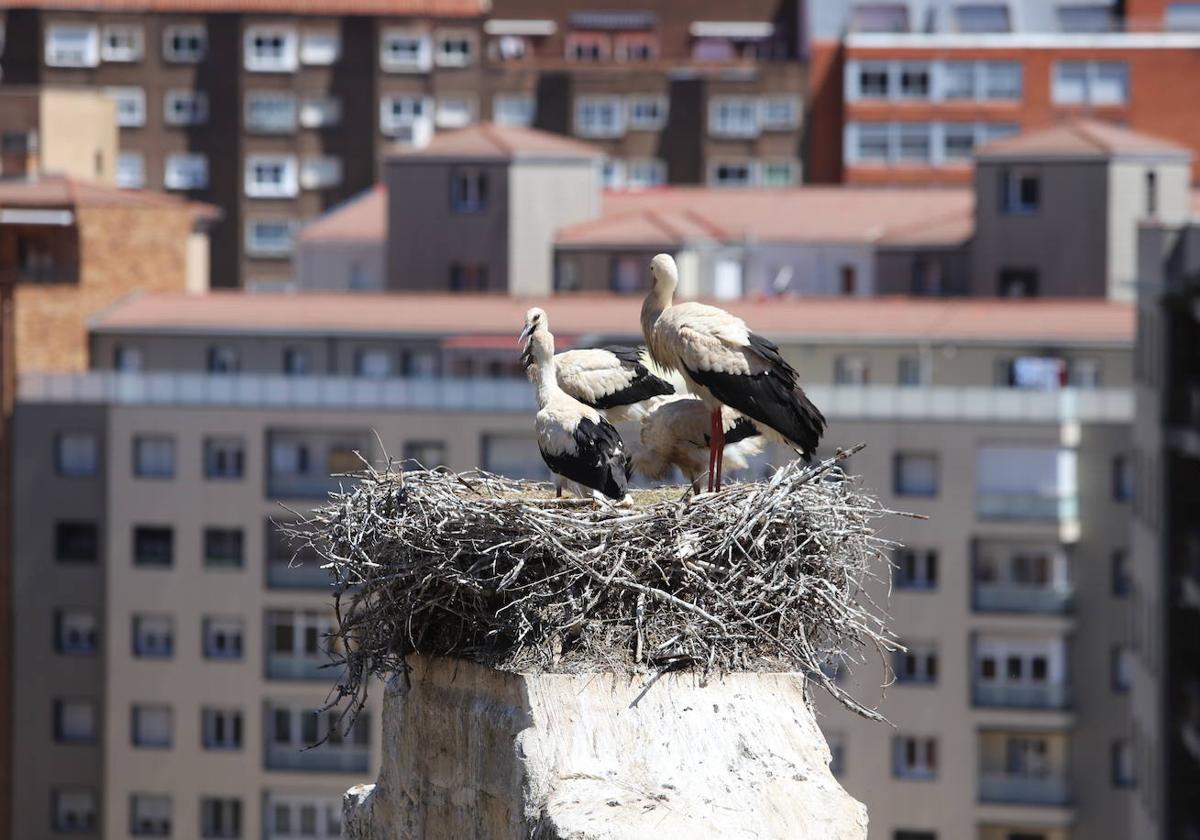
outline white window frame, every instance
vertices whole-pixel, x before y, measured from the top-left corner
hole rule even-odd
[[[343,179],[343,166],[341,158],[334,156],[307,156],[301,160],[300,179],[300,187],[306,190],[325,189],[339,186]]]
[[[173,24],[165,27],[163,33],[163,57],[168,63],[193,64],[203,61],[207,54],[208,42],[206,26],[201,23],[188,23],[186,24]],[[176,37],[185,38],[197,41],[196,49],[180,50],[176,49],[172,44]]]
[[[54,788],[52,793],[53,805],[52,827],[57,831],[66,833],[93,832],[97,824],[97,798],[94,789],[77,787]]]
[[[760,107],[761,111],[759,120],[762,131],[791,131],[799,127],[800,113],[800,106],[796,97],[783,95],[764,96],[760,100]],[[773,118],[771,112],[772,107],[786,103],[788,112],[785,118]]]
[[[1051,73],[1051,99],[1055,105],[1124,105],[1129,102],[1130,82],[1130,69],[1127,61],[1119,60],[1056,60],[1053,65]],[[1121,69],[1122,95],[1118,98],[1104,97],[1098,96],[1099,78],[1104,70]],[[1062,75],[1067,69],[1079,73],[1078,81],[1081,86],[1079,95],[1068,94],[1063,90]]]
[[[242,802],[240,798],[229,796],[207,796],[200,799],[201,826],[201,838],[242,838]]]
[[[299,67],[299,36],[295,26],[280,24],[260,24],[247,27],[243,34],[243,59],[245,70],[252,72],[293,72]],[[255,41],[261,38],[279,39],[279,52],[262,53],[255,47]]]
[[[474,33],[466,29],[454,29],[452,30],[438,30],[434,36],[434,62],[438,67],[457,68],[470,66],[474,63],[477,46]],[[444,51],[448,44],[457,44],[460,42],[466,45],[465,53]]]
[[[926,167],[934,165],[936,157],[935,147],[936,143],[934,124],[926,122],[906,122],[894,123],[894,136],[892,153],[894,163],[902,165]],[[924,146],[928,150],[924,156],[910,156],[905,153],[905,142],[906,136],[913,138],[923,139]]]
[[[410,142],[414,145],[419,145],[424,138],[424,134],[432,131],[433,121],[433,99],[427,96],[417,95],[391,95],[382,97],[380,105],[380,122],[381,132],[389,136],[396,136],[404,133],[406,129],[411,130]],[[405,106],[400,114],[395,113],[397,104]]]
[[[654,131],[661,130],[666,124],[669,117],[669,100],[665,95],[650,94],[646,95],[630,95],[626,101],[627,125],[629,130],[649,130]],[[653,113],[646,115],[638,115],[638,109],[646,105]]]
[[[176,471],[176,443],[173,436],[164,434],[137,435],[134,439],[134,473],[135,477],[156,478],[173,478]]]
[[[729,159],[727,160],[712,160],[709,165],[708,182],[710,186],[719,187],[739,187],[754,186],[757,182],[757,174],[755,161],[744,159],[739,160]],[[728,182],[719,180],[718,176],[719,170],[723,167],[742,167],[746,167],[747,175],[746,181]]]
[[[614,138],[624,136],[626,129],[625,103],[622,97],[609,95],[583,95],[575,98],[573,111],[574,115],[574,133],[580,137],[597,138]],[[602,110],[610,113],[613,119],[600,121],[595,118]]]
[[[530,126],[536,117],[536,99],[534,95],[521,93],[498,93],[493,96],[492,105],[492,118],[495,123],[505,125]]]
[[[145,161],[142,153],[134,151],[122,151],[118,153],[116,172],[116,182],[119,187],[131,189],[139,189],[144,187],[146,182],[145,173]]]
[[[754,96],[735,95],[711,97],[708,104],[708,126],[710,135],[717,137],[743,138],[756,137],[761,133],[758,104]],[[750,117],[749,122],[736,125],[729,121],[732,107]]]
[[[135,704],[131,711],[131,739],[134,746],[140,748],[169,749],[173,744],[173,711],[168,704]]]
[[[116,63],[127,63],[139,61],[144,57],[144,30],[142,24],[126,23],[121,24],[111,23],[101,27],[100,46],[101,59],[105,62]],[[110,43],[110,36],[128,35],[128,43],[122,45]]]
[[[171,658],[174,653],[174,618],[166,614],[135,614],[132,619],[133,627],[133,655],[137,658]]]
[[[298,225],[295,219],[275,217],[255,217],[247,220],[245,234],[246,251],[248,255],[259,257],[285,257],[291,254],[294,248],[294,236]],[[289,241],[281,244],[266,244],[257,238],[257,225],[280,225],[289,228]]]
[[[246,642],[245,622],[238,616],[205,616],[202,620],[202,639],[203,655],[205,659],[227,661],[240,661],[246,657]]]
[[[80,477],[95,476],[99,470],[99,443],[95,434],[84,432],[69,432],[58,435],[55,444],[56,469],[59,476]]]
[[[90,698],[72,697],[57,699],[55,706],[55,736],[60,743],[95,743],[98,739],[99,726],[97,702]]]
[[[938,759],[937,755],[938,747],[936,738],[924,736],[904,736],[896,735],[893,744],[893,773],[897,778],[910,779],[933,779],[937,777]],[[913,761],[909,761],[910,745],[913,756]]]
[[[310,796],[270,793],[263,814],[263,824],[268,840],[338,840],[341,836],[341,822],[342,806],[338,799],[321,800]],[[306,817],[311,820],[307,825]]]
[[[636,158],[626,160],[626,181],[628,186],[633,189],[652,188],[665,185],[667,180],[667,166],[666,161],[658,158]]]
[[[82,608],[67,608],[59,611],[56,617],[57,650],[61,653],[71,655],[93,655],[98,651],[99,641],[99,627],[96,612]]]
[[[205,750],[239,750],[243,748],[245,739],[245,715],[239,708],[203,706],[201,711],[202,745]],[[222,737],[218,737],[217,728],[217,719],[221,720]]]
[[[602,164],[602,186],[607,189],[619,189],[625,187],[626,183],[625,164],[624,160],[610,157],[606,157]]]
[[[116,125],[121,128],[131,128],[144,126],[146,122],[146,100],[144,88],[133,86],[121,86],[119,87],[108,87],[104,89],[105,94],[114,101],[116,112]]]
[[[301,126],[307,128],[325,128],[340,125],[342,113],[341,102],[337,97],[306,97],[299,103],[298,112],[298,121]]]
[[[433,47],[432,36],[427,30],[397,27],[384,28],[380,38],[380,68],[387,72],[413,72],[424,73],[430,71],[433,65]],[[415,42],[417,48],[413,57],[409,59],[398,60],[389,46],[391,42],[400,39]]]
[[[758,182],[760,186],[779,188],[793,186],[799,181],[799,163],[796,159],[780,159],[759,160],[758,171]],[[787,167],[787,179],[779,182],[773,182],[767,177],[768,170],[773,167]]]
[[[882,102],[991,102],[1020,101],[1024,94],[1024,67],[1022,62],[1014,59],[992,60],[975,60],[953,59],[922,61],[908,59],[898,60],[849,60],[845,67],[844,94],[847,101]],[[929,75],[929,87],[926,95],[908,95],[900,88],[904,69],[915,66],[927,67]],[[863,92],[862,74],[869,71],[882,74],[886,80],[884,93],[867,95]],[[966,83],[953,88],[951,83],[956,77]],[[1007,86],[998,84],[1003,81],[1010,82]]]
[[[160,794],[144,794],[136,793],[130,795],[130,820],[129,833],[134,836],[170,837],[172,829],[172,801],[170,795]]]
[[[99,27],[94,24],[82,23],[54,23],[47,27],[45,36],[44,57],[46,65],[52,67],[97,67],[100,61],[100,40]],[[78,39],[78,43],[67,49],[55,42],[56,37],[61,37],[68,35]]]
[[[1007,183],[1005,194],[1007,199],[1004,203],[1002,210],[1005,214],[1014,215],[1025,215],[1037,213],[1040,208],[1043,197],[1043,184],[1042,171],[1036,167],[1026,167],[1014,166],[1004,170],[1004,178]],[[1021,196],[1021,183],[1028,178],[1033,178],[1037,180],[1038,201],[1033,204],[1023,203]]]
[[[473,94],[448,94],[439,96],[436,101],[435,108],[435,125],[439,128],[449,129],[462,128],[474,123],[477,110],[477,101]]]
[[[169,126],[190,126],[207,124],[209,113],[209,105],[206,91],[183,89],[167,90],[164,96],[164,123]],[[180,113],[179,106],[184,103],[191,103],[187,109],[187,113]]]
[[[247,131],[258,134],[291,134],[297,130],[299,119],[299,109],[295,94],[289,91],[278,91],[256,90],[246,92],[244,118]],[[269,106],[283,113],[290,108],[290,120],[281,120],[274,122],[256,117],[256,109]]]
[[[293,198],[299,193],[298,166],[296,156],[285,154],[254,154],[246,156],[244,174],[244,192],[247,197],[256,198]],[[278,170],[280,176],[277,183],[274,179],[264,181],[259,176],[267,169]]]
[[[209,183],[207,156],[201,153],[173,153],[167,155],[164,165],[164,187],[169,190],[200,190],[207,189]],[[181,177],[181,172],[187,172],[191,170],[199,174],[195,177]]]
[[[894,454],[894,473],[892,490],[895,496],[905,498],[937,498],[942,490],[942,466],[938,454],[930,451],[902,450]],[[932,465],[932,478],[929,489],[925,489],[925,485],[905,481],[905,464],[911,461],[922,461]]]
[[[932,101],[936,96],[935,62],[915,60],[904,60],[894,63],[893,68],[894,84],[890,85],[893,98],[900,101],[917,102]],[[926,79],[926,88],[924,93],[910,93],[905,91],[903,84],[904,73],[911,72],[923,72]]]
[[[333,65],[341,58],[342,47],[340,33],[335,27],[325,27],[323,28],[307,28],[302,30],[300,35],[299,60],[304,65],[316,66]]]

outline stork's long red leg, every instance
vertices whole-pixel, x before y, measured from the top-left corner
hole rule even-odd
[[[710,444],[710,448],[708,470],[708,492],[713,492],[718,450],[716,445],[717,437],[721,430],[722,424],[720,408],[711,413]]]
[[[723,419],[719,411],[715,414],[716,420],[716,434],[715,438],[716,444],[715,490],[720,492],[723,467],[723,458],[725,442],[725,433],[723,427]]]

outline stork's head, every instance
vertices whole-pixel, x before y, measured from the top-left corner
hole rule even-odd
[[[663,294],[673,292],[678,282],[678,272],[674,258],[669,254],[663,253],[655,256],[651,261],[650,268],[652,289]]]
[[[539,345],[542,350],[547,343],[550,349],[545,358],[553,355],[553,343],[548,324],[548,318],[544,310],[538,307],[528,309],[525,318],[524,326],[519,338],[525,345],[521,358],[522,365],[529,371],[533,364],[542,360],[543,356],[539,352]]]
[[[544,310],[539,307],[531,307],[526,313],[523,328],[519,338],[519,343],[525,342],[538,331],[548,331],[548,318]]]

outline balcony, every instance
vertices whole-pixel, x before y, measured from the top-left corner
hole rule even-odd
[[[270,770],[346,773],[367,773],[369,768],[369,751],[366,747],[358,748],[348,748],[344,746],[333,749],[326,745],[314,749],[302,750],[290,744],[285,745],[267,744],[265,758],[266,768]]]
[[[986,683],[977,681],[973,687],[973,701],[976,706],[994,708],[1035,709],[1067,709],[1070,704],[1070,687],[1062,683]]]
[[[981,519],[1000,520],[1046,521],[1051,522],[1074,521],[1079,517],[1078,496],[1053,497],[1029,493],[990,493],[980,492],[977,497],[977,514]]]
[[[331,585],[329,570],[323,569],[315,559],[309,559],[302,562],[298,560],[296,565],[289,565],[287,561],[278,562],[273,560],[267,563],[266,582],[269,589],[314,589],[321,590],[328,589]]]
[[[1005,582],[992,582],[990,583],[976,583],[974,589],[974,608],[981,612],[1032,613],[1043,614],[1062,614],[1071,611],[1073,597],[1073,591],[1069,585],[1055,586],[1028,586]]]
[[[1011,774],[1000,771],[985,771],[981,773],[979,780],[979,798],[981,802],[1001,803],[1027,805],[1067,805],[1070,801],[1067,779],[1058,775],[1027,775]]]
[[[326,656],[303,656],[297,655],[287,656],[267,653],[266,673],[267,679],[282,680],[316,680],[331,681],[337,678],[340,669]]]

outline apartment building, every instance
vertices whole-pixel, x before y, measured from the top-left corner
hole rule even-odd
[[[118,133],[115,102],[101,91],[9,86],[0,89],[0,177],[29,177],[41,174],[54,174],[111,184],[115,182],[117,161]]]
[[[462,103],[482,89],[481,29],[484,4],[478,0],[412,0],[408,2],[244,3],[209,0],[147,2],[134,9],[124,2],[42,2],[19,0],[6,4],[2,84],[78,86],[104,90],[116,101],[121,140],[116,179],[123,186],[164,190],[219,206],[224,214],[211,233],[214,286],[272,286],[290,279],[289,259],[296,226],[377,181],[382,150],[393,143],[421,144],[437,125],[459,124],[470,117]]]
[[[1132,521],[1134,690],[1131,700],[1135,735],[1135,771],[1142,782],[1133,804],[1132,836],[1154,840],[1200,838],[1200,809],[1193,794],[1200,785],[1200,667],[1196,641],[1200,627],[1200,536],[1195,513],[1200,502],[1200,285],[1200,229],[1193,220],[1183,225],[1149,224],[1141,229],[1135,385],[1137,413],[1134,425],[1136,500]]]
[[[1200,18],[1187,3],[1142,2],[1138,3],[1014,0],[1003,2],[940,0],[847,3],[840,0],[815,0],[808,4],[811,86],[808,179],[815,182],[884,183],[968,182],[973,147],[1071,117],[1090,116],[1116,122],[1196,149],[1200,120],[1177,81],[1197,73]]]
[[[637,299],[589,295],[526,299],[462,294],[250,296],[217,292],[202,296],[142,295],[112,308],[92,322],[88,373],[24,376],[16,412],[17,453],[16,586],[18,756],[15,837],[53,837],[68,830],[119,838],[158,832],[175,836],[332,837],[339,792],[372,776],[380,754],[374,705],[361,732],[306,753],[330,680],[317,642],[329,618],[328,587],[308,556],[296,568],[270,522],[318,501],[363,455],[392,457],[545,478],[532,433],[533,391],[519,373],[512,339],[531,303],[549,309],[561,347],[637,338]],[[869,444],[850,466],[889,506],[929,515],[930,520],[889,522],[886,533],[902,542],[891,612],[910,653],[889,663],[900,679],[879,702],[897,730],[855,718],[821,703],[841,780],[870,807],[874,838],[1112,838],[1129,817],[1125,619],[1132,308],[1102,301],[815,300],[730,302],[730,309],[779,342],[832,422],[825,446]],[[874,663],[856,666],[846,686],[871,703],[887,675]],[[773,450],[755,467],[754,478],[784,454]]]

